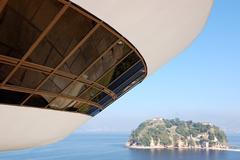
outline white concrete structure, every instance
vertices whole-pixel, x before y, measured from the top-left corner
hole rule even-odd
[[[125,1],[109,0],[101,0],[101,3],[97,0],[72,0],[77,4],[107,23],[130,41],[140,52],[147,64],[148,70],[148,75],[155,71],[161,66],[166,63],[172,58],[189,46],[202,30],[210,14],[211,8],[213,4],[213,0],[137,0]]]
[[[68,135],[78,128],[88,120],[92,117],[83,114],[57,111],[26,107],[18,107],[7,105],[0,105],[0,115],[1,113],[0,122],[1,129],[0,140],[0,151],[6,150],[21,149],[28,148],[51,143],[55,142],[62,139],[67,135]]]
[[[100,0],[73,0],[73,2],[86,10],[105,22],[116,30],[134,45],[143,57],[146,63],[148,71],[148,76],[152,73],[182,51],[192,43],[192,42],[202,30],[206,22],[211,10],[213,4],[213,0],[130,0]],[[27,107],[22,107],[6,105],[0,105],[0,126],[1,130],[0,135],[0,150],[12,150],[33,147],[43,145],[61,140],[92,117],[83,114]]]

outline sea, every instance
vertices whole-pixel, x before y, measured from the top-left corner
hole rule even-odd
[[[164,149],[160,150],[154,149],[139,150],[135,149],[130,149],[124,146],[127,140],[129,135],[124,133],[74,133],[65,139],[61,141],[54,144],[49,145],[31,149],[20,150],[16,151],[0,152],[0,160],[65,160],[240,160],[240,152],[228,151],[210,151],[200,150],[168,150]],[[240,136],[234,135],[229,135],[228,138],[230,144],[234,146],[240,146]]]

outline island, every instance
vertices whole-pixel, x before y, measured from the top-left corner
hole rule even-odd
[[[126,145],[130,148],[143,149],[152,149],[154,148],[161,149],[165,148],[170,149],[201,149],[224,150],[228,150],[229,147],[226,135],[223,130],[216,126],[210,123],[204,122],[200,122],[196,123],[192,121],[183,121],[177,118],[168,120],[169,119],[157,118],[153,118],[155,119],[148,120],[142,123],[132,132]]]

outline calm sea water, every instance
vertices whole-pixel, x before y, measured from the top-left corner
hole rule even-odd
[[[124,147],[124,145],[128,138],[128,134],[79,134],[75,133],[70,136],[64,140],[54,144],[42,147],[32,149],[0,153],[0,160],[47,160],[51,159],[62,160],[124,160],[240,160],[240,152],[222,151],[189,151],[167,150],[135,150]],[[240,146],[240,136],[229,136],[229,140],[231,144],[236,146]]]

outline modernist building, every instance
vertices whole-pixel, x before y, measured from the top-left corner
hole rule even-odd
[[[51,143],[63,138],[89,119],[99,113],[133,87],[142,82],[144,78],[188,46],[203,28],[211,9],[212,0],[152,0],[148,1],[140,0],[123,0],[119,1],[103,0],[75,0],[71,1],[65,0],[0,0],[0,125],[1,129],[0,138],[0,150],[5,150],[25,148]]]

